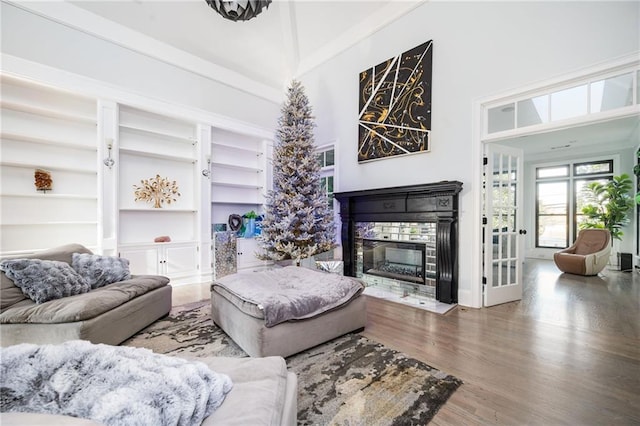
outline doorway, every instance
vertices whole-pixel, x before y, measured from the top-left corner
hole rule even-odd
[[[498,147],[521,149],[524,163],[541,162],[563,159],[572,159],[606,155],[633,154],[637,148],[636,143],[640,118],[638,83],[640,72],[640,62],[636,57],[591,69],[578,78],[557,79],[532,91],[530,87],[526,92],[514,91],[506,95],[476,102],[477,147],[475,151],[481,157]],[[487,238],[481,237],[489,235],[494,239],[494,202],[491,197],[487,197],[486,181],[476,192],[478,211],[484,222],[478,231],[481,248],[477,268],[480,283],[473,296],[480,306],[491,306],[496,300],[501,303],[520,299],[521,292],[511,290],[510,297],[487,300],[487,289],[493,282],[492,272],[498,269],[496,264],[505,258],[487,255],[489,248]],[[587,91],[587,99],[598,87],[605,92],[608,103],[594,106],[593,102],[585,108],[587,113],[568,118],[554,119],[551,109],[560,107],[553,102],[553,94],[566,91],[568,86],[577,87]],[[523,248],[514,259],[521,267],[526,258],[525,251],[533,254],[531,240],[535,235],[535,223],[530,216],[512,227],[511,232],[518,232],[519,243],[514,246]],[[521,190],[528,194],[535,193],[535,187],[530,174],[523,177]],[[615,173],[630,172],[624,160],[617,162]],[[624,76],[628,82],[621,92],[619,86],[611,86],[612,82],[621,82],[619,76]],[[514,271],[515,282],[509,283],[515,289],[522,284],[522,278]],[[479,172],[479,178],[486,178],[484,165]],[[541,258],[552,256],[553,250],[548,250]],[[519,231],[530,231],[525,234]],[[488,212],[493,218],[487,217]]]

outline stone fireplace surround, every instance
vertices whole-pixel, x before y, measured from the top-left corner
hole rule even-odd
[[[335,197],[340,203],[340,214],[342,222],[341,232],[344,267],[344,275],[357,277],[356,238],[356,223],[365,222],[403,222],[436,223],[436,300],[445,303],[457,303],[458,284],[457,279],[457,248],[458,232],[457,228],[458,210],[458,195],[462,188],[462,183],[458,181],[444,181],[434,183],[379,189],[334,193]]]

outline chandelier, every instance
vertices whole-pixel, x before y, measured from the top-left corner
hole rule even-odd
[[[225,18],[234,21],[246,21],[252,19],[262,12],[263,7],[267,9],[272,0],[245,0],[233,1],[211,0],[206,0],[207,4]]]

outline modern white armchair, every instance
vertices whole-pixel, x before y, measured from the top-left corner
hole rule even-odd
[[[603,270],[609,260],[611,249],[611,236],[609,231],[604,229],[584,229],[579,231],[577,238],[573,245],[563,250],[554,253],[554,262],[561,271],[568,273],[587,276],[596,275]]]

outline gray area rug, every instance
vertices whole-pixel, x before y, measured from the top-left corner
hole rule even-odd
[[[462,383],[459,379],[441,372],[424,363],[372,341],[356,333],[352,333],[287,358],[288,367],[298,375],[299,385],[298,408],[298,425],[423,425],[428,423],[449,397]],[[247,357],[245,353],[221,330],[211,321],[209,301],[175,307],[168,316],[151,325],[126,341],[122,345],[149,348],[155,352],[173,355]]]

